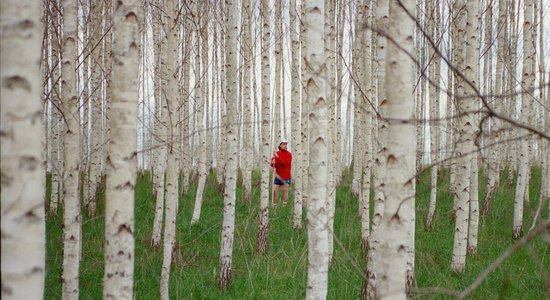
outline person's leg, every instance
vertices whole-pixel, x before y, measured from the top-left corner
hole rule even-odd
[[[288,185],[284,185],[282,186],[283,196],[283,204],[286,205],[288,201]]]
[[[275,184],[273,184],[272,202],[273,205],[276,205],[278,201],[278,193],[279,185]]]

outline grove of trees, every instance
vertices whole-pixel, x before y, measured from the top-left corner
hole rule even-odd
[[[438,191],[446,187],[453,196],[454,243],[448,270],[461,275],[468,267],[468,260],[478,252],[478,231],[483,218],[490,214],[497,186],[514,184],[513,223],[508,232],[517,244],[480,274],[477,282],[454,296],[465,299],[507,256],[536,238],[548,239],[550,222],[550,83],[548,40],[550,2],[543,0],[413,0],[119,0],[3,0],[0,5],[1,175],[1,231],[2,299],[36,299],[44,297],[47,219],[61,214],[63,221],[62,299],[79,299],[84,216],[105,215],[103,299],[134,299],[136,177],[147,173],[152,179],[151,201],[156,202],[150,244],[163,259],[159,287],[161,299],[174,298],[169,288],[182,197],[197,183],[190,227],[200,223],[208,176],[215,173],[219,194],[223,195],[218,274],[220,290],[230,289],[235,275],[233,259],[237,202],[257,207],[255,249],[259,257],[269,250],[271,176],[270,157],[280,140],[288,140],[293,155],[292,212],[290,227],[297,231],[307,230],[307,299],[327,299],[329,274],[338,240],[334,228],[337,192],[348,169],[351,174],[351,196],[359,199],[356,215],[361,224],[360,244],[365,258],[362,293],[363,299],[407,299],[415,289],[415,233],[437,228]],[[424,171],[430,172],[429,210],[426,219],[418,222],[415,201],[417,181]],[[541,168],[539,199],[529,199],[533,167]],[[535,216],[526,220],[524,210],[531,200],[537,202]],[[437,181],[441,171],[450,173],[450,185],[444,187]],[[104,188],[105,211],[97,209]],[[481,175],[487,178],[487,186],[479,187]]]

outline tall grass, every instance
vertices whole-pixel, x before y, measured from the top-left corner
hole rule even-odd
[[[269,249],[263,256],[255,253],[258,222],[259,193],[258,174],[254,176],[255,180],[252,204],[242,203],[242,188],[237,190],[236,222],[233,265],[233,283],[230,289],[222,293],[217,289],[223,197],[216,186],[215,173],[211,173],[205,190],[202,214],[198,224],[191,227],[190,223],[196,191],[196,179],[180,202],[177,225],[177,240],[170,280],[170,294],[172,299],[299,299],[305,297],[307,268],[307,238],[304,213],[304,230],[296,231],[291,228],[292,204],[269,209]],[[453,274],[450,269],[453,240],[452,198],[448,191],[448,173],[442,172],[438,192],[438,203],[432,232],[426,232],[424,225],[429,199],[429,171],[421,176],[417,189],[416,206],[417,213],[415,282],[414,287],[423,290],[434,287],[461,290],[474,281],[478,274],[514,242],[511,238],[514,187],[509,187],[505,182],[497,189],[491,213],[480,221],[478,254],[468,257],[465,274]],[[329,299],[360,299],[365,254],[360,249],[360,225],[357,213],[357,199],[351,195],[349,170],[337,190],[334,255],[329,275]],[[490,276],[472,295],[471,299],[544,299],[548,297],[541,274],[541,268],[550,272],[550,248],[539,238],[525,248],[513,255]],[[136,188],[135,217],[136,256],[135,261],[135,299],[158,299],[162,259],[162,251],[150,246],[155,203],[152,197],[150,174],[139,175]],[[90,218],[83,214],[83,247],[80,283],[80,299],[102,299],[104,227],[104,192],[102,188],[97,217]],[[59,299],[61,295],[62,241],[62,211],[57,216],[47,216],[47,270],[45,299]],[[525,208],[525,228],[529,228],[537,204],[540,187],[540,170],[535,168],[532,175],[530,194],[531,201]],[[450,296],[431,294],[422,295],[421,299],[449,299]],[[480,180],[480,200],[484,194],[485,178]],[[534,251],[540,259],[542,266],[536,264],[531,256]],[[549,218],[545,208],[542,218]]]

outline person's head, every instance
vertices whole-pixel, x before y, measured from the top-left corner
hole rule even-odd
[[[284,139],[282,140],[281,140],[279,145],[278,148],[280,150],[287,150],[287,147],[288,141]]]

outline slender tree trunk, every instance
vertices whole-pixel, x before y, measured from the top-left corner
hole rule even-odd
[[[457,53],[456,65],[462,72],[466,78],[457,77],[458,83],[458,110],[460,117],[460,140],[457,145],[458,164],[457,168],[455,198],[456,215],[453,253],[451,267],[454,272],[460,273],[464,271],[466,260],[466,255],[471,195],[471,186],[470,179],[473,174],[471,170],[474,146],[473,141],[476,126],[473,111],[475,110],[476,92],[478,88],[478,72],[476,66],[479,62],[479,41],[477,37],[479,33],[478,10],[478,4],[472,0],[455,2],[455,12],[457,16],[455,20],[458,32],[455,45]],[[474,173],[477,181],[477,169]],[[462,46],[465,41],[466,47]]]
[[[302,184],[302,188],[303,192],[302,197],[302,201],[303,207],[307,209],[308,201],[309,197],[307,192],[309,188],[309,182],[308,178],[309,170],[309,155],[310,151],[309,144],[309,133],[307,129],[309,125],[309,120],[308,116],[310,108],[309,107],[308,98],[306,95],[306,86],[302,83],[301,112],[301,142],[302,146],[301,175],[303,179]],[[300,23],[300,40],[301,58],[303,61],[303,57],[306,52],[306,42],[305,38],[306,28],[301,21]],[[301,1],[300,6],[300,12],[301,20],[305,20],[306,10],[306,1]],[[300,64],[301,70],[301,81],[305,83],[306,77],[307,66],[303,63]]]
[[[183,109],[181,129],[182,133],[181,149],[182,171],[182,178],[181,196],[185,195],[188,191],[190,186],[190,176],[192,160],[190,146],[190,140],[192,136],[189,129],[189,122],[191,115],[189,108],[192,101],[191,94],[189,87],[190,82],[191,62],[190,56],[193,45],[192,42],[192,22],[191,18],[184,18],[184,39],[185,41],[184,48],[183,79],[183,89],[182,93],[184,96],[182,99],[182,105]],[[186,10],[187,15],[191,13]]]
[[[101,181],[100,173],[101,155],[101,129],[100,125],[101,117],[101,89],[100,56],[101,47],[96,47],[100,42],[102,35],[102,27],[103,19],[101,13],[102,7],[98,1],[97,3],[91,3],[92,7],[92,15],[93,25],[90,42],[91,50],[92,71],[91,76],[92,89],[90,94],[91,108],[92,112],[90,122],[92,123],[91,128],[92,130],[90,138],[91,150],[89,163],[90,165],[87,185],[89,198],[88,209],[90,216],[95,216],[97,204],[97,193],[99,185]]]
[[[228,159],[226,165],[223,218],[222,225],[221,240],[220,263],[220,288],[224,290],[229,288],[232,282],[232,272],[233,250],[235,223],[235,213],[238,157],[237,154],[238,146],[237,137],[240,125],[236,122],[228,122],[226,131],[228,146]],[[225,16],[226,32],[226,47],[227,51],[226,66],[225,70],[227,82],[226,90],[227,100],[227,111],[228,119],[233,120],[238,119],[238,102],[237,95],[238,79],[237,52],[238,27],[237,16],[238,8],[237,1],[226,0],[226,12]]]
[[[243,145],[244,151],[243,156],[243,166],[242,171],[243,175],[244,197],[244,202],[250,203],[252,198],[252,182],[254,139],[252,118],[251,111],[251,103],[254,98],[251,97],[251,73],[252,61],[255,57],[252,52],[253,48],[253,43],[251,39],[252,32],[252,28],[251,24],[252,20],[252,12],[250,6],[250,0],[243,0],[243,15],[242,13],[243,31],[242,44],[244,65],[243,76],[243,82],[244,94],[243,98],[244,102],[244,108],[243,112],[244,116],[243,129]]]
[[[386,88],[385,84],[386,70],[386,51],[387,41],[381,31],[372,39],[376,42],[376,53],[374,62],[378,71],[376,75],[377,83],[377,95],[379,114],[377,130],[377,141],[375,145],[376,152],[373,151],[374,159],[373,167],[374,187],[375,191],[373,217],[369,243],[369,249],[367,261],[366,279],[367,283],[363,294],[363,298],[368,299],[375,299],[380,296],[377,293],[377,284],[381,259],[380,247],[383,236],[378,232],[378,228],[382,220],[384,209],[385,196],[383,188],[386,183],[386,161],[385,157],[387,149],[388,127],[387,116],[388,104],[386,96]],[[389,0],[379,0],[373,10],[376,18],[372,20],[377,30],[383,30],[388,29]]]
[[[506,58],[504,58],[506,22],[506,7],[504,1],[499,1],[497,27],[497,51],[495,73],[495,85],[494,90],[497,95],[504,95],[505,93],[504,85],[503,66]],[[498,146],[491,146],[488,168],[488,178],[485,197],[483,203],[483,214],[488,215],[492,202],[494,192],[496,188],[499,175],[499,169],[495,167],[498,160],[496,158]],[[500,122],[496,120],[490,119],[493,134],[495,137],[489,140],[498,144],[500,135]],[[493,40],[488,36],[485,37],[487,44],[488,40]],[[493,25],[488,23],[485,26],[491,27]],[[488,48],[485,55],[488,55],[490,50]],[[495,106],[490,107],[495,109]]]
[[[531,118],[531,104],[533,93],[532,89],[534,80],[533,81],[534,74],[531,61],[533,59],[534,51],[532,37],[533,5],[533,0],[526,0],[524,11],[523,42],[523,64],[522,68],[521,97],[522,104],[519,117],[523,122],[528,123]],[[526,193],[528,193],[529,181],[530,140],[530,133],[526,130],[518,130],[521,136],[521,140],[519,152],[519,166],[517,183],[514,202],[513,230],[512,235],[515,239],[519,238],[521,234],[523,225],[523,209]]]
[[[57,7],[60,4],[56,1],[50,1],[49,13],[51,14],[50,19],[52,31],[51,38],[51,54],[52,58],[51,69],[51,80],[52,84],[51,91],[51,103],[53,104],[51,116],[51,147],[52,187],[49,211],[50,215],[56,215],[58,204],[62,199],[63,182],[62,178],[63,172],[63,124],[60,112],[62,105],[60,94],[60,65],[61,37],[60,16]]]
[[[294,229],[302,229],[303,195],[303,183],[305,179],[302,175],[302,142],[300,132],[304,130],[301,126],[300,114],[301,108],[300,86],[301,88],[300,74],[299,32],[301,25],[298,21],[296,0],[290,0],[290,25],[291,51],[291,94],[292,137],[293,155],[293,169],[295,170],[293,175],[294,193],[294,203],[292,225]]]
[[[325,299],[327,295],[328,283],[329,247],[327,227],[327,213],[326,209],[328,194],[327,188],[328,180],[328,169],[329,143],[327,134],[328,130],[328,109],[329,101],[326,94],[327,79],[325,58],[324,54],[325,36],[324,28],[325,8],[323,1],[312,1],[305,2],[304,34],[305,50],[303,54],[304,64],[307,65],[305,75],[306,93],[310,109],[308,114],[309,124],[309,145],[311,152],[309,159],[308,189],[309,199],[307,205],[308,235],[308,269],[306,299]]]
[[[178,204],[178,174],[179,158],[176,153],[177,145],[176,124],[178,120],[178,104],[177,85],[178,53],[179,31],[178,18],[179,6],[175,0],[164,0],[164,11],[166,14],[166,35],[165,39],[166,45],[165,51],[166,59],[163,72],[165,83],[163,87],[167,109],[162,113],[166,113],[166,126],[167,124],[166,147],[167,154],[166,177],[165,222],[163,237],[163,259],[160,283],[160,291],[161,299],[169,299],[169,285],[170,271],[173,253],[176,241],[176,224]]]
[[[285,125],[281,121],[281,110],[282,106],[281,103],[282,99],[281,86],[281,82],[282,52],[282,31],[281,24],[282,12],[281,1],[274,1],[275,8],[274,17],[274,30],[275,69],[274,90],[273,119],[273,136],[277,145],[283,137],[282,127]]]
[[[376,294],[380,299],[406,299],[406,287],[410,271],[407,266],[408,251],[412,251],[408,236],[411,229],[414,225],[415,189],[415,127],[413,121],[415,113],[413,98],[413,74],[409,71],[413,65],[407,53],[412,53],[413,47],[414,21],[407,14],[414,12],[414,0],[399,2],[390,0],[388,33],[397,43],[388,43],[386,65],[386,90],[388,110],[388,117],[392,120],[404,120],[389,124],[388,139],[394,142],[388,144],[385,158],[387,162],[386,184],[384,190],[386,196],[383,216],[378,230],[383,239],[379,249],[381,259]]]
[[[261,145],[260,149],[261,155],[261,162],[260,160],[261,170],[260,199],[260,218],[256,248],[257,253],[263,253],[267,250],[268,244],[267,236],[268,234],[269,212],[268,208],[269,202],[269,198],[270,148],[270,138],[269,129],[270,115],[269,111],[270,95],[270,61],[269,53],[271,37],[269,15],[269,0],[262,0],[260,10],[262,21],[262,45],[261,49],[262,65],[261,69],[262,75],[262,93],[261,128]]]
[[[1,68],[0,79],[1,83],[0,94],[1,133],[0,137],[1,153],[1,258],[2,270],[1,275],[2,299],[42,299],[44,292],[46,240],[45,215],[45,168],[43,154],[44,128],[41,96],[43,89],[40,66],[42,40],[41,1],[2,1],[0,5],[0,64]]]
[[[327,144],[329,153],[328,162],[328,194],[326,210],[327,212],[328,232],[329,254],[329,264],[332,260],[333,250],[334,215],[335,213],[336,193],[336,182],[335,178],[336,160],[336,136],[335,132],[336,123],[335,116],[336,112],[335,93],[335,45],[336,35],[334,21],[335,23],[335,0],[330,0],[325,2],[325,57],[327,69],[327,81],[326,90],[328,110],[328,135],[327,140],[330,142]]]
[[[151,242],[153,247],[160,247],[161,236],[164,212],[165,189],[164,178],[164,170],[166,161],[164,155],[165,149],[164,140],[166,135],[163,124],[165,117],[162,107],[163,107],[162,101],[161,88],[162,80],[161,75],[162,69],[161,69],[163,50],[161,39],[161,13],[160,0],[154,0],[153,11],[153,41],[155,48],[154,94],[155,102],[155,119],[154,134],[156,137],[156,146],[154,151],[153,164],[153,193],[156,199],[155,212]]]
[[[354,121],[353,142],[353,173],[351,191],[353,195],[359,196],[361,191],[361,184],[364,161],[363,151],[365,144],[363,137],[365,128],[360,127],[364,118],[364,114],[362,114],[362,109],[366,109],[362,106],[363,102],[362,88],[366,82],[364,80],[364,74],[365,70],[363,69],[365,58],[361,53],[365,47],[370,47],[371,43],[364,40],[365,38],[362,27],[367,17],[363,5],[368,6],[368,0],[365,5],[363,0],[356,0],[356,17],[354,26],[355,38],[352,45],[352,57],[353,63],[352,72],[352,78],[354,78],[353,89],[355,97],[353,116]]]
[[[430,113],[431,122],[430,123],[431,162],[432,166],[431,173],[431,185],[429,209],[426,222],[426,228],[431,231],[437,200],[437,185],[439,166],[441,158],[440,155],[441,151],[440,144],[440,128],[439,124],[440,114],[440,73],[441,57],[437,55],[432,47],[428,47],[430,58],[434,63],[430,68],[430,80],[434,83],[429,85]],[[429,16],[428,23],[428,29],[432,39],[438,46],[441,40],[440,35],[440,4],[439,0],[430,0],[428,12]]]
[[[81,254],[82,233],[81,231],[82,221],[79,192],[79,167],[80,155],[79,105],[76,84],[77,31],[77,3],[63,0],[62,4],[63,10],[63,43],[62,66],[62,98],[65,121],[64,150],[65,173],[63,177],[64,185],[64,205],[63,222],[64,226],[63,239],[63,246],[62,299],[77,299],[79,294],[79,269]]]
[[[143,10],[138,0],[134,0],[115,7],[113,18],[113,60],[117,63],[113,64],[112,77],[114,81],[111,100],[112,104],[110,123],[112,138],[110,139],[108,156],[105,219],[105,265],[103,299],[134,299],[134,281],[134,190],[136,182],[137,116],[138,83],[137,79],[140,51],[141,27],[143,20]]]
[[[208,88],[203,80],[201,75],[206,73],[207,65],[203,63],[208,61],[202,57],[208,55],[204,48],[201,48],[201,41],[203,42],[203,46],[205,45],[202,39],[207,38],[203,32],[207,30],[206,23],[206,16],[203,16],[200,20],[198,24],[201,24],[200,29],[200,38],[198,31],[196,37],[196,49],[197,53],[195,57],[195,74],[199,74],[199,76],[195,75],[195,99],[196,103],[199,103],[199,109],[195,112],[199,122],[198,124],[199,150],[198,164],[199,180],[195,199],[195,203],[191,221],[191,225],[197,224],[200,218],[205,186],[208,176],[208,171],[206,153],[206,138],[207,125],[205,125],[205,112],[207,108],[207,100],[204,91]],[[202,3],[201,9],[204,14],[207,11],[206,4]],[[220,167],[218,164],[218,172],[220,171]],[[201,60],[203,64],[201,69]]]
[[[517,77],[517,68],[516,64],[517,60],[517,36],[519,19],[519,15],[516,17],[515,2],[511,3],[507,2],[509,6],[509,17],[510,35],[509,52],[506,57],[507,66],[510,71],[510,75],[507,79],[508,83],[506,93],[508,100],[507,106],[508,114],[514,117],[517,115],[516,109]],[[508,140],[512,141],[507,148],[509,168],[508,177],[508,185],[512,187],[515,169],[517,171],[517,154],[519,145],[516,140],[518,135],[517,129],[511,129]]]

